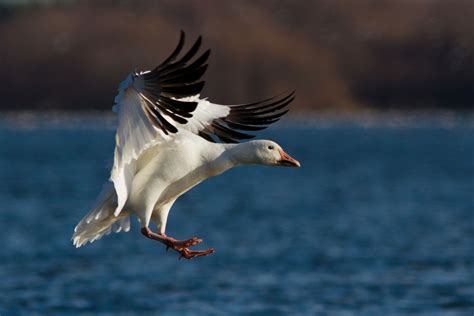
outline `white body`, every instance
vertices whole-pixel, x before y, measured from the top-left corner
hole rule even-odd
[[[234,166],[227,154],[226,150],[236,145],[228,145],[211,143],[192,133],[184,131],[174,138],[158,146],[154,146],[146,150],[137,161],[137,172],[133,179],[129,196],[123,210],[129,213],[136,214],[143,226],[148,226],[151,219],[156,224],[161,233],[165,232],[167,218],[169,210],[177,198],[208,177],[217,175]]]
[[[244,164],[278,165],[281,160],[281,147],[272,141],[264,140],[254,141],[238,144],[229,144],[211,143],[190,132],[181,131],[177,135],[169,140],[150,147],[141,154],[134,165],[135,172],[130,175],[132,180],[126,202],[119,215],[114,215],[117,205],[117,196],[114,186],[111,182],[106,184],[95,206],[81,221],[77,226],[73,238],[74,244],[79,247],[88,242],[92,242],[113,231],[117,232],[130,230],[129,215],[136,215],[142,227],[147,227],[152,222],[156,225],[161,235],[165,233],[169,211],[177,198],[207,178],[218,175],[231,168]]]
[[[117,197],[114,186],[110,183],[105,185],[96,205],[77,226],[73,238],[74,244],[78,247],[89,241],[92,242],[113,231],[117,232],[130,230],[129,215],[137,215],[142,227],[147,227],[152,221],[163,235],[165,233],[167,218],[170,209],[177,198],[207,178],[219,174],[236,165],[229,157],[228,150],[237,145],[211,143],[190,132],[183,131],[175,137],[158,145],[151,146],[142,153],[136,162],[135,173],[132,178],[130,190],[126,203],[118,216],[114,215],[117,204]]]

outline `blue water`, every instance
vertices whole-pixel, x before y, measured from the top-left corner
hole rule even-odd
[[[73,228],[92,204],[108,172],[107,163],[113,151],[113,129],[87,125],[41,127],[32,129],[18,128],[11,124],[0,128],[0,241],[0,312],[2,316],[21,315],[333,315],[474,315],[474,127],[464,125],[447,128],[433,124],[400,127],[376,126],[367,128],[343,122],[330,125],[290,123],[267,130],[263,136],[276,140],[302,163],[301,169],[258,167],[242,167],[203,183],[177,201],[170,214],[167,233],[177,238],[198,236],[204,239],[203,247],[214,247],[216,251],[213,255],[192,260],[177,260],[176,252],[166,252],[162,245],[141,236],[135,220],[131,232],[112,235],[76,250],[69,241]]]

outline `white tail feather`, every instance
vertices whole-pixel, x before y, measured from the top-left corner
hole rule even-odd
[[[80,247],[88,242],[92,242],[101,238],[102,236],[110,234],[112,232],[118,232],[123,231],[128,232],[130,229],[130,223],[129,216],[126,215],[114,216],[114,212],[117,206],[117,195],[115,191],[113,183],[108,182],[103,185],[102,190],[94,206],[91,210],[78,224],[75,228],[72,238],[73,243],[77,248]]]

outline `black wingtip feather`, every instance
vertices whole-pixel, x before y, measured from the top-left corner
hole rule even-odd
[[[195,59],[195,57],[201,46],[203,37],[199,36],[186,53],[180,59],[179,57],[184,47],[186,35],[181,30],[179,40],[177,45],[170,55],[158,66],[151,71],[137,76],[141,76],[144,81],[144,88],[138,92],[144,102],[145,112],[151,122],[166,134],[170,133],[175,133],[179,130],[172,124],[173,121],[182,124],[186,124],[189,118],[193,116],[192,112],[197,108],[198,103],[178,100],[176,99],[193,96],[199,94],[202,90],[204,86],[204,81],[199,81],[207,69],[206,63],[210,53],[209,49]]]
[[[176,97],[186,97],[195,95],[200,93],[202,90],[204,86],[204,81],[200,81],[192,84],[184,85],[169,85],[163,86],[162,91],[165,95],[166,94]]]
[[[203,131],[199,131],[198,134],[201,137],[209,141],[210,142],[216,143],[214,142],[216,142],[211,136],[208,132]]]
[[[198,38],[193,45],[189,50],[181,59],[178,63],[183,64],[187,63],[191,58],[193,58],[199,49],[202,43],[202,36],[199,36]]]
[[[227,118],[224,118],[223,121],[231,128],[241,130],[252,131],[256,131],[261,130],[267,128],[264,126],[256,126],[243,124],[234,122]]]
[[[229,114],[225,117],[213,121],[211,125],[211,130],[221,141],[229,143],[234,143],[244,139],[249,139],[254,137],[254,135],[239,132],[238,130],[245,131],[258,131],[266,128],[271,124],[276,122],[290,110],[286,107],[295,99],[295,91],[283,93],[273,97],[253,103],[243,104],[235,106],[231,106]]]
[[[192,59],[199,49],[201,45],[202,41],[202,37],[200,35],[199,37],[193,45],[183,57],[179,60],[173,63],[170,63],[166,64],[159,68],[159,70],[163,75],[181,68],[186,65],[186,63]]]
[[[161,73],[161,81],[164,82],[169,79],[178,76],[192,73],[196,71],[206,63],[208,58],[210,54],[210,50],[207,50],[207,51],[197,58],[194,62],[187,66],[169,68],[162,72]],[[199,79],[194,79],[194,81],[200,79],[198,78]]]
[[[232,138],[237,139],[250,139],[256,136],[252,135],[251,135],[243,133],[237,131],[226,127],[217,122],[215,122],[211,125],[217,130],[215,131],[218,136],[221,135]]]
[[[167,96],[162,96],[160,99],[164,101],[171,106],[177,109],[184,110],[189,112],[193,112],[196,108],[198,104],[197,102],[192,102],[194,101],[187,102],[174,99],[166,97]]]
[[[294,99],[294,91],[293,91],[277,99],[277,96],[270,98],[257,102],[235,106],[232,106],[232,111],[235,113],[249,113],[256,114],[260,110],[268,109],[274,107],[276,107],[290,99]]]
[[[176,47],[169,57],[163,61],[160,65],[155,68],[156,69],[160,69],[158,68],[162,67],[172,61],[178,56],[182,49],[184,45],[185,37],[185,33],[182,29],[180,32],[180,38],[178,43]]]

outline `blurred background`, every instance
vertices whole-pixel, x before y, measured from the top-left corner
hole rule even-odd
[[[388,315],[474,316],[474,1],[454,0],[183,1],[56,1],[0,0],[0,241],[0,315],[40,316],[181,315]],[[202,34],[204,48],[212,48],[203,95],[218,103],[251,102],[292,88],[297,92],[289,115],[257,136],[275,140],[303,164],[300,169],[241,167],[204,182],[183,196],[173,205],[166,232],[179,240],[197,235],[205,241],[196,248],[215,247],[215,254],[190,261],[178,261],[176,254],[141,236],[137,222],[133,219],[131,232],[111,235],[77,250],[69,240],[75,226],[92,205],[109,173],[114,146],[115,118],[110,111],[119,82],[135,69],[148,69],[160,63],[175,48],[181,29],[187,33],[188,44]]]
[[[0,57],[1,65],[0,79],[1,109],[56,109],[67,110],[92,109],[109,110],[118,84],[132,69],[148,69],[156,65],[171,52],[176,44],[181,29],[187,32],[189,42],[200,34],[204,36],[204,47],[212,48],[210,67],[205,77],[207,84],[203,94],[221,103],[242,102],[274,94],[286,89],[296,89],[298,98],[293,109],[301,111],[352,111],[360,109],[431,109],[472,110],[474,93],[474,33],[472,29],[474,2],[469,0],[442,1],[381,0],[259,1],[89,1],[58,0],[54,1],[2,0],[0,4]]]

